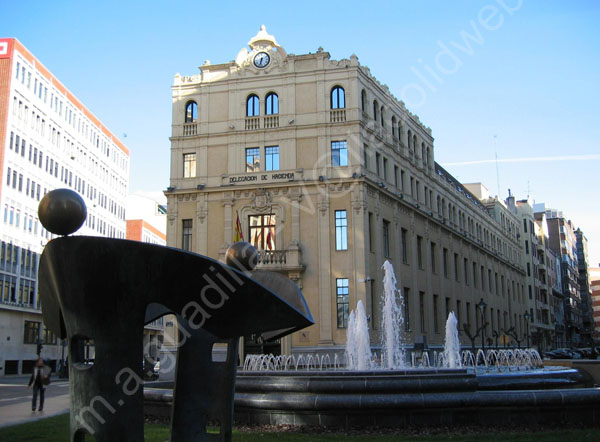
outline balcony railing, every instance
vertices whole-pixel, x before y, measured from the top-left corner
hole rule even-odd
[[[187,123],[183,125],[183,136],[193,136],[197,135],[197,123]]]
[[[265,116],[264,119],[264,128],[267,129],[274,128],[278,128],[279,126],[279,116],[277,115],[274,115],[270,116]]]
[[[332,123],[336,123],[345,122],[346,120],[346,113],[345,109],[336,109],[334,110],[330,110],[330,122]]]
[[[248,130],[255,130],[260,129],[260,117],[247,117],[245,121],[245,129]]]
[[[258,264],[261,265],[286,265],[286,250],[270,250],[268,251],[259,251]]]
[[[296,246],[293,246],[286,250],[260,250],[258,258],[257,268],[265,270],[282,271],[289,271],[298,272],[304,270],[304,267],[301,262],[301,256],[300,248]]]

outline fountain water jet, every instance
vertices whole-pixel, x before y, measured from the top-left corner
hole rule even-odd
[[[402,308],[403,304],[403,299],[400,290],[395,287],[397,282],[392,265],[387,259],[382,267],[384,271],[384,277],[383,282],[384,288],[382,308],[382,368],[395,369],[406,367],[405,358],[405,353],[402,347],[403,342],[402,335],[402,329],[404,325],[404,320]]]
[[[347,340],[345,349],[347,365],[347,369],[352,370],[367,370],[371,368],[371,363],[372,355],[370,345],[370,340],[366,313],[362,301],[358,300],[356,311],[352,311],[350,314],[347,327]]]
[[[454,312],[453,311],[449,313],[445,329],[445,339],[443,356],[444,366],[450,368],[458,368],[462,367],[460,348],[460,343],[457,326],[458,322]]]

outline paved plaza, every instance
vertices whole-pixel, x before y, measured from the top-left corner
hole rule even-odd
[[[32,390],[26,388],[29,380],[29,376],[20,376],[18,377],[5,377],[0,380],[0,428],[12,425],[29,422],[64,413],[69,410],[69,384],[68,380],[61,380],[53,378],[52,383],[47,387],[44,407],[44,411],[40,412],[36,411],[32,413],[31,406]]]

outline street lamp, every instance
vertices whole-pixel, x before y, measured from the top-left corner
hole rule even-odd
[[[526,332],[527,344],[527,348],[531,347],[530,346],[529,339],[529,323],[530,315],[528,311],[527,310],[524,314],[524,318],[526,322]]]
[[[481,330],[482,336],[481,334],[482,340],[482,349],[485,353],[485,344],[484,340],[485,330],[485,309],[487,305],[483,299],[482,297],[480,301],[477,305],[477,306],[480,310],[482,319],[481,322]]]

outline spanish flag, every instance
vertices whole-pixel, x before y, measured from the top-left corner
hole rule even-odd
[[[234,242],[237,242],[244,241],[243,233],[238,211],[236,209],[236,220],[235,227]]]

